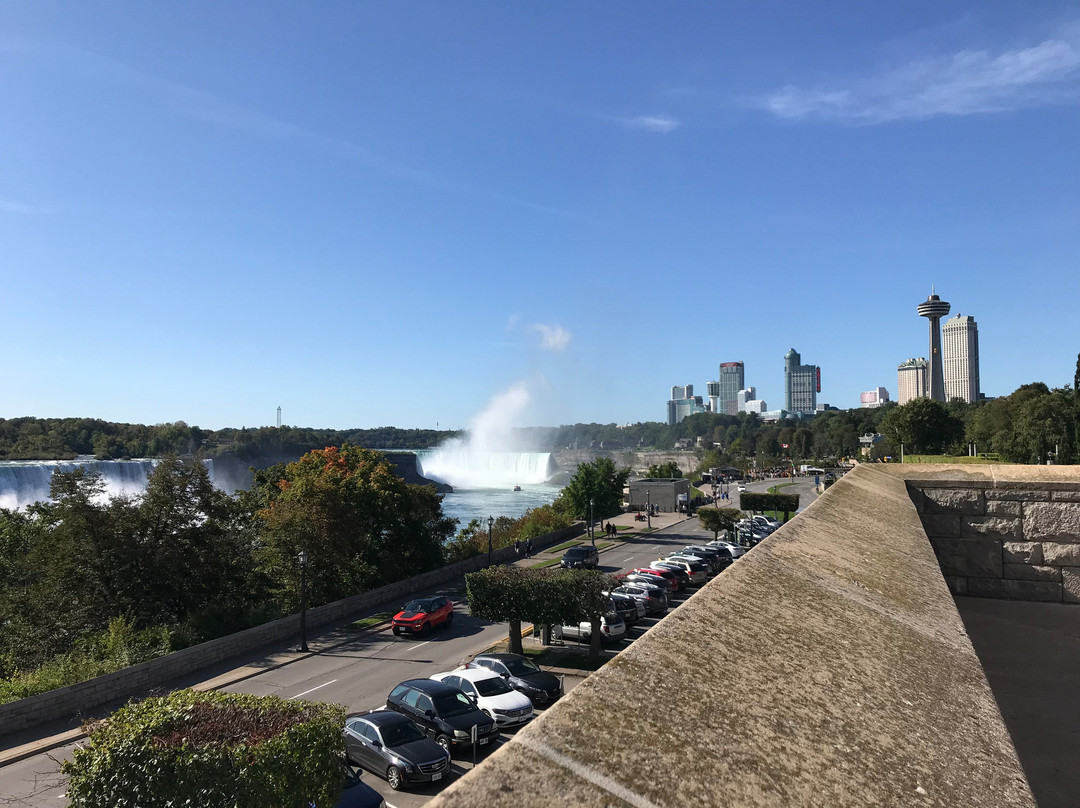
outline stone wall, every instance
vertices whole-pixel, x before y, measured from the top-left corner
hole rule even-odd
[[[1008,733],[903,480],[870,465],[848,473],[805,510],[693,596],[487,757],[483,764],[454,781],[430,803],[430,808],[577,806],[583,808],[726,805],[754,808],[825,806],[832,808],[962,806],[1034,808],[1035,804]]]
[[[7,734],[56,720],[70,720],[74,727],[94,708],[146,694],[153,690],[167,687],[172,681],[224,661],[273,647],[299,638],[299,614],[288,617],[185,649],[103,676],[20,700],[0,705],[0,741]],[[309,631],[323,626],[346,622],[357,615],[383,607],[396,608],[405,599],[461,577],[486,566],[486,554],[344,599],[307,610],[306,620]],[[536,548],[542,549],[583,533],[584,527],[580,523],[533,540]],[[505,563],[516,557],[513,546],[495,550],[492,563]]]
[[[1054,602],[1080,603],[1080,476],[1073,480],[1060,476],[1053,479],[1030,479],[1028,475],[1013,471],[1003,478],[1001,472],[986,479],[908,479],[908,489],[953,594]]]

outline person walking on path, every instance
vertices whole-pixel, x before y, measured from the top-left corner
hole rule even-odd
[[[526,558],[532,558],[532,545],[531,538],[526,541],[525,552]]]

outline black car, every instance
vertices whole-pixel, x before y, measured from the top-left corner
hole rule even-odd
[[[678,551],[682,555],[689,555],[701,558],[706,560],[714,574],[722,571],[728,567],[733,561],[730,552],[725,549],[708,547],[692,546],[687,546]]]
[[[525,694],[536,706],[556,701],[563,693],[562,684],[559,678],[550,673],[544,672],[533,662],[526,657],[520,655],[507,653],[490,653],[476,656],[469,664],[470,667],[483,667],[500,675],[515,689]]]
[[[579,545],[566,550],[560,562],[561,567],[572,569],[582,568],[595,569],[598,567],[598,552],[596,548],[590,545]]]
[[[334,808],[386,808],[385,801],[377,791],[367,784],[362,782],[354,771],[348,766],[343,766],[345,778],[344,788]]]
[[[450,754],[444,747],[432,740],[408,717],[389,709],[350,714],[346,718],[344,732],[346,756],[349,761],[385,778],[393,789],[398,790],[412,784],[438,781],[447,776],[451,769]]]
[[[477,726],[477,743],[482,746],[488,745],[497,734],[496,723],[461,691],[450,685],[432,679],[410,679],[396,686],[389,695],[386,706],[414,721],[426,734],[448,751],[455,747],[470,746],[472,727]]]
[[[631,598],[618,595],[611,595],[609,598],[611,610],[616,612],[628,626],[637,622],[638,616],[638,610],[635,602]]]

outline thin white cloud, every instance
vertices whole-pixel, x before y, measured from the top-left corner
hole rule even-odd
[[[759,100],[760,105],[779,118],[796,120],[811,119],[874,123],[1007,111],[1053,104],[1074,104],[1080,102],[1080,30],[1070,29],[1064,35],[1030,46],[995,53],[987,50],[964,50],[948,55],[923,58],[902,65],[885,68],[874,74],[810,88],[788,85]]]
[[[45,208],[24,203],[20,201],[7,198],[0,198],[0,213],[22,215],[42,215],[49,211]]]
[[[547,350],[558,352],[565,350],[569,344],[571,339],[570,333],[565,329],[558,325],[549,325],[538,323],[530,325],[530,329],[536,332],[540,335],[541,347]]]
[[[346,139],[330,135],[250,109],[207,92],[155,76],[124,63],[81,48],[53,42],[14,42],[9,39],[0,39],[0,45],[8,50],[35,51],[85,77],[133,88],[146,94],[181,115],[219,127],[242,131],[263,139],[287,142],[297,147],[366,165],[373,169],[411,183],[454,193],[471,195],[530,209],[550,215],[582,221],[593,220],[574,211],[523,199],[436,172],[415,168],[390,159],[366,147]]]
[[[679,120],[667,115],[642,115],[634,117],[619,119],[622,123],[631,128],[663,134],[667,134],[678,128],[681,124]]]

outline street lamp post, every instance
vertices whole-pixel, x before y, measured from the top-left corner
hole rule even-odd
[[[300,627],[301,639],[300,652],[308,653],[309,650],[306,639],[306,566],[308,559],[307,551],[301,551],[298,556],[298,560],[300,568],[301,580],[300,617]]]
[[[649,530],[651,531],[651,489],[647,489],[647,525]]]
[[[489,567],[491,565],[492,543],[492,533],[494,518],[489,515],[488,522],[488,554],[487,563]]]
[[[590,518],[589,525],[589,534],[593,545],[595,548],[595,540],[594,521],[593,508],[594,502],[592,498],[590,498],[589,505],[589,514]]]

